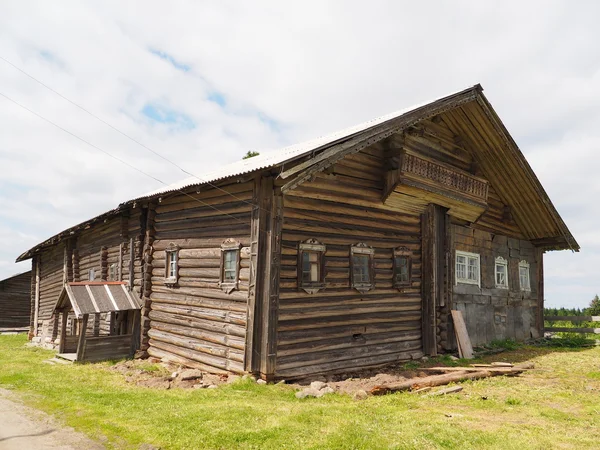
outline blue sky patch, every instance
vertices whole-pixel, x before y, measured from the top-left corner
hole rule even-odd
[[[174,57],[167,53],[156,49],[150,49],[151,53],[168,62],[172,65],[177,69],[185,72],[189,72],[191,70],[191,66],[177,61]]]
[[[216,91],[212,91],[207,97],[208,100],[217,104],[222,108],[226,107],[227,102],[225,97],[223,93]]]
[[[153,121],[165,124],[173,125],[177,125],[181,128],[186,129],[192,129],[196,126],[192,119],[187,115],[181,112],[162,106],[150,103],[148,103],[142,108],[141,113]]]

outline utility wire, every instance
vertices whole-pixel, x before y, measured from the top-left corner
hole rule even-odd
[[[166,186],[170,186],[167,183],[156,177],[138,168],[124,160],[101,148],[95,145],[43,116],[32,110],[1,92],[0,95],[1,96],[39,118],[68,134],[95,149],[136,171]],[[246,224],[246,222],[211,205],[179,189],[174,189],[177,191],[186,196],[191,198],[205,206],[209,206],[216,211],[242,223]]]
[[[103,149],[63,127],[34,111],[3,93],[0,91],[0,96],[20,107],[39,118],[91,147],[99,151],[143,175],[150,178],[155,181],[168,187],[169,185],[160,179],[142,170],[113,154]],[[176,191],[190,198],[204,206],[207,206],[220,213],[247,226],[247,222],[226,212],[183,191],[179,189],[173,189]],[[266,230],[262,229],[260,230],[266,233]]]
[[[185,169],[175,162],[132,137],[126,133],[100,117],[62,94],[0,55],[0,59],[42,86],[49,90],[74,106],[91,116],[133,142],[172,165],[188,176],[198,179],[202,183],[204,183],[232,197],[237,200],[252,206],[264,210],[261,206],[250,201],[243,199],[228,191],[200,177]],[[321,218],[298,212],[298,214],[310,219],[318,220],[322,220]],[[98,149],[102,152],[109,154],[103,150]],[[130,165],[134,169],[139,171],[138,169]],[[76,136],[67,131],[71,135]]]

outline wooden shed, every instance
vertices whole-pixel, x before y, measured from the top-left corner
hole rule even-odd
[[[128,201],[113,210],[57,234],[21,255],[18,260],[33,259],[34,272],[32,298],[36,313],[33,326],[37,338],[55,344],[66,318],[51,313],[64,281],[124,281],[141,305],[140,353],[215,373],[250,372],[265,378],[296,378],[328,372],[347,372],[440,353],[456,348],[450,310],[461,310],[475,346],[496,339],[538,337],[543,329],[543,253],[549,250],[580,249],[518,147],[478,85],[428,103],[408,108],[321,138],[237,162]],[[101,334],[108,334],[108,318],[95,319]]]
[[[139,331],[139,319],[140,301],[133,296],[123,282],[71,282],[64,285],[54,308],[53,313],[61,316],[59,354],[63,358],[80,362],[112,359],[131,358],[136,350]],[[99,328],[89,321],[89,316],[98,317],[103,314],[109,315],[109,333],[100,336]]]
[[[31,271],[27,271],[10,277],[0,281],[0,330],[9,331],[27,331],[30,325],[31,303],[30,291],[31,287]]]

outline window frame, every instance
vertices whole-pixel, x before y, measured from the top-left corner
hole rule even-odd
[[[241,243],[235,239],[229,238],[221,244],[221,251],[219,279],[219,286],[221,290],[228,294],[235,290],[239,289],[240,260],[241,258]],[[231,252],[235,252],[235,276],[233,281],[225,280],[225,256],[227,252]]]
[[[117,267],[116,263],[113,263],[109,265],[108,270],[108,281],[118,281],[117,278]]]
[[[350,247],[350,267],[351,287],[362,293],[365,293],[374,288],[374,256],[375,250],[371,247],[364,243],[359,243]],[[369,282],[360,281],[360,282],[355,281],[355,269],[354,256],[368,256],[368,268]]]
[[[299,291],[301,289],[310,294],[314,294],[326,287],[325,276],[325,258],[326,246],[317,240],[315,239],[309,239],[298,244],[297,280],[298,287]],[[305,281],[303,278],[303,268],[304,254],[309,253],[317,253],[318,273],[318,281]]]
[[[468,252],[460,250],[455,250],[455,266],[454,270],[455,274],[455,285],[462,284],[475,285],[481,288],[481,258],[480,254]],[[469,258],[477,259],[477,269],[478,267],[477,276],[477,280],[472,280],[468,278]],[[465,274],[467,278],[459,278],[458,265],[459,265],[458,260],[459,255],[460,256],[467,258],[466,263],[465,270]]]
[[[179,277],[179,262],[180,258],[179,253],[180,247],[172,243],[171,242],[165,250],[165,263],[164,284],[171,287],[177,284]],[[173,260],[173,256],[175,257],[174,274],[175,275],[171,275],[171,269]]]
[[[531,275],[530,264],[529,262],[525,260],[521,260],[518,265],[519,278],[519,282],[520,290],[523,291],[527,292],[531,292]],[[526,275],[527,273],[527,286],[523,286],[521,274],[521,270],[522,268],[527,270]]]
[[[494,272],[494,277],[495,287],[499,289],[509,289],[509,281],[508,260],[507,260],[501,256],[495,257]],[[504,267],[504,284],[498,284],[498,266]]]
[[[406,247],[399,247],[394,249],[393,254],[393,286],[398,289],[412,286],[412,252]],[[408,279],[405,281],[398,281],[399,272],[400,268],[397,264],[397,258],[402,257],[407,257]]]

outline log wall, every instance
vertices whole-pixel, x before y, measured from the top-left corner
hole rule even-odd
[[[247,317],[247,304],[249,285],[251,204],[254,193],[254,183],[242,183],[223,187],[228,193],[215,189],[193,195],[196,200],[181,194],[163,199],[156,207],[154,222],[155,232],[153,244],[150,302],[148,316],[150,320],[148,353],[152,356],[215,373],[243,372]],[[236,239],[242,244],[239,283],[239,289],[226,293],[219,287],[221,244],[228,238]],[[179,270],[177,283],[173,286],[165,284],[165,249],[171,245],[179,247]]]
[[[318,174],[314,181],[304,183],[284,196],[279,312],[277,342],[276,376],[282,378],[295,378],[325,372],[342,372],[421,356],[421,252],[419,215],[402,213],[382,204],[383,149],[375,146],[345,159],[324,173]],[[326,288],[315,294],[310,294],[299,288],[297,280],[298,244],[310,238],[327,246],[324,258]],[[375,285],[369,292],[361,293],[350,287],[350,246],[362,241],[375,249],[374,263]],[[401,290],[392,287],[392,261],[393,249],[400,246],[408,247],[412,252],[412,285]]]
[[[39,260],[40,274],[39,323],[38,334],[46,343],[54,343],[61,325],[62,316],[54,318],[51,314],[65,281],[88,281],[91,268],[95,271],[95,280],[108,280],[111,265],[115,264],[115,281],[130,281],[135,293],[140,296],[143,266],[141,261],[143,246],[142,223],[142,208],[138,207],[106,221],[95,225],[64,241],[40,251],[34,259],[34,267]],[[92,315],[87,326],[87,332],[92,335],[103,336],[110,334],[110,314],[103,314],[96,316]],[[31,279],[31,305],[35,306],[35,269]],[[70,313],[67,327],[70,333],[72,319],[75,317]],[[32,307],[31,320],[33,332],[34,312]]]
[[[510,338],[519,341],[540,336],[540,329],[537,319],[539,305],[538,300],[538,259],[542,256],[529,241],[516,239],[454,224],[452,228],[453,240],[453,256],[457,250],[480,254],[481,286],[453,283],[453,309],[461,310],[473,345],[481,345],[492,341]],[[509,289],[495,288],[495,259],[499,255],[508,261],[508,277]],[[530,263],[530,281],[531,291],[520,291],[518,264],[522,259]]]
[[[0,281],[0,328],[21,328],[30,326],[31,300],[31,280],[32,272],[31,271]]]

